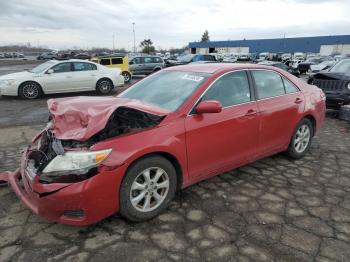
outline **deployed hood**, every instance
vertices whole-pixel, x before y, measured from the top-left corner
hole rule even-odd
[[[52,132],[56,138],[64,140],[70,140],[85,141],[105,128],[108,121],[114,112],[119,108],[129,108],[156,116],[163,117],[169,113],[167,110],[146,104],[141,101],[121,98],[109,97],[74,97],[68,98],[52,99],[48,100],[48,108],[53,121]]]
[[[12,79],[16,79],[26,77],[31,76],[34,74],[28,71],[24,71],[22,72],[13,73],[1,76],[0,75],[0,80]]]

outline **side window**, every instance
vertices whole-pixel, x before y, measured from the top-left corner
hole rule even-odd
[[[163,62],[161,58],[157,57],[154,57],[153,60],[154,63],[162,63]]]
[[[141,64],[142,62],[141,63],[141,58],[139,57],[137,57],[132,60],[134,64]]]
[[[113,64],[123,64],[123,58],[113,58],[111,59],[112,63]]]
[[[237,72],[229,73],[223,76],[216,80],[216,81],[209,89],[204,95],[200,101],[211,100],[216,100],[221,102],[222,106],[226,107],[243,103],[251,101],[251,97],[250,93],[249,84],[247,77],[246,71],[239,71]]]
[[[95,65],[88,63],[76,63],[72,64],[74,65],[74,71],[84,71],[97,70],[97,67]]]
[[[197,55],[193,57],[192,60],[193,62],[202,61],[203,61],[203,56],[201,55]]]
[[[283,81],[286,93],[288,94],[291,93],[295,93],[299,91],[297,87],[294,85],[288,80],[284,77],[282,77],[283,79]]]
[[[214,56],[210,55],[205,55],[204,57],[206,61],[215,61]]]
[[[252,71],[252,73],[255,81],[255,85],[257,90],[257,95],[258,99],[260,99],[277,96],[285,94],[284,86],[282,80],[281,76],[277,73],[271,71],[261,70]]]
[[[71,63],[62,63],[60,64],[59,64],[51,68],[54,72],[55,73],[59,73],[70,72],[71,70]]]
[[[111,65],[111,62],[109,58],[103,58],[105,59],[101,59],[100,64],[103,65]]]
[[[144,57],[144,63],[153,63],[153,61],[152,57]]]

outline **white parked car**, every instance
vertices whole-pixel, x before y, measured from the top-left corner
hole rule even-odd
[[[295,60],[299,60],[304,61],[305,59],[305,54],[301,52],[297,52],[295,53],[294,54],[293,59]]]
[[[328,60],[324,61],[318,64],[314,65],[310,65],[311,72],[316,73],[330,68],[337,62],[334,60]]]
[[[121,74],[121,70],[117,68],[108,68],[102,65],[82,60],[72,59],[63,61],[51,60],[42,64],[41,64],[29,71],[14,73],[6,75],[0,77],[0,95],[19,96],[28,99],[34,99],[39,97],[43,94],[62,93],[71,92],[90,91],[95,90],[102,94],[109,94],[115,87],[124,85],[124,79]]]

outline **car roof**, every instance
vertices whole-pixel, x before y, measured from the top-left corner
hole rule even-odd
[[[204,64],[194,64],[182,65],[171,67],[170,67],[163,70],[172,71],[186,71],[190,72],[207,73],[211,74],[220,72],[221,71],[233,70],[242,69],[269,69],[273,68],[266,65],[251,64],[245,63],[206,63]]]

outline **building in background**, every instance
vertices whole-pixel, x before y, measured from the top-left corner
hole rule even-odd
[[[254,53],[271,52],[278,53],[276,52],[289,53],[301,52],[310,53],[320,53],[323,55],[339,54],[346,55],[350,55],[350,35],[339,35],[335,36],[322,36],[308,37],[288,38],[266,39],[245,40],[223,41],[193,42],[189,43],[190,52],[194,54],[197,53],[204,54],[216,52],[219,53]]]

